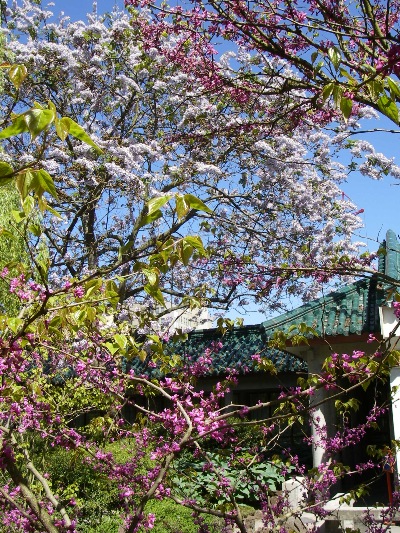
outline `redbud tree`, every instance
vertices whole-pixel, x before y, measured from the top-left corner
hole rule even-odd
[[[166,301],[182,309],[192,306],[225,307],[235,302],[245,307],[250,298],[266,308],[277,308],[283,293],[310,298],[327,279],[371,268],[356,257],[358,247],[350,239],[360,224],[355,208],[340,191],[349,169],[336,160],[359,119],[370,111],[355,107],[346,121],[327,100],[319,112],[302,113],[307,95],[300,86],[287,93],[284,78],[260,75],[257,91],[251,91],[253,73],[270,67],[264,55],[225,52],[207,78],[196,39],[153,27],[149,11],[88,16],[88,21],[71,23],[65,16],[58,21],[35,1],[2,5],[3,30],[12,62],[3,62],[5,78],[1,99],[3,149],[0,164],[0,184],[14,187],[21,201],[6,235],[23,240],[27,258],[3,267],[0,278],[18,303],[18,309],[1,315],[0,504],[8,530],[58,532],[82,530],[86,503],[76,485],[60,481],[49,468],[48,458],[59,451],[80,452],[81,468],[88,468],[117,489],[121,531],[132,532],[153,527],[155,517],[148,510],[149,501],[169,499],[192,510],[202,532],[208,527],[202,518],[205,513],[247,531],[237,490],[241,483],[252,488],[268,528],[284,531],[288,517],[301,511],[290,509],[285,495],[272,500],[270,482],[252,467],[264,464],[263,450],[273,450],[281,429],[308,415],[310,398],[319,388],[331,388],[340,380],[344,390],[386,375],[393,358],[384,347],[372,358],[362,352],[329,359],[329,382],[325,372],[282,393],[275,403],[221,408],[223,397],[239,379],[234,368],[207,395],[196,387],[196,381],[207,373],[220,347],[214,344],[192,362],[171,352],[162,339],[169,332],[159,319]],[[324,443],[329,457],[318,472],[308,471],[291,452],[279,464],[283,476],[290,472],[286,459],[306,481],[315,513],[329,496],[329,486],[347,472],[333,461],[339,447],[358,444],[368,428],[373,426],[388,406],[376,406],[359,428],[345,428]],[[260,422],[249,447],[239,435],[248,412],[268,406],[276,410],[272,418]],[[193,491],[196,475],[189,468],[182,477],[182,463],[188,455],[209,475],[206,491]],[[399,173],[393,162],[368,156],[362,162],[365,173]],[[226,449],[224,466],[213,454],[216,448]],[[123,460],[108,446],[115,443],[126,451]],[[363,146],[351,145],[355,159],[363,156]],[[338,126],[334,132],[323,128],[333,118]],[[281,62],[279,69],[294,77],[289,65]],[[233,83],[220,84],[217,79],[221,72]],[[253,358],[258,365],[266,365],[261,357]]]
[[[322,109],[322,103],[329,99],[347,119],[359,105],[365,104],[384,114],[397,125],[399,121],[397,103],[400,95],[398,83],[399,73],[399,6],[397,2],[388,2],[364,0],[360,2],[344,2],[340,0],[298,2],[294,1],[272,2],[259,0],[249,3],[238,0],[229,0],[221,2],[214,0],[189,1],[180,6],[175,6],[148,1],[127,0],[126,5],[139,5],[148,7],[152,16],[152,25],[147,29],[159,46],[163,46],[166,34],[175,35],[178,49],[186,38],[192,40],[195,45],[197,63],[204,77],[210,66],[218,84],[231,84],[229,80],[213,60],[217,50],[213,44],[224,40],[235,44],[255,57],[259,54],[265,58],[266,66],[248,77],[239,77],[237,88],[257,90],[259,77],[272,76],[283,81],[278,94],[295,90],[304,91],[302,111]],[[286,72],[281,63],[290,65],[294,69]],[[278,88],[270,86],[270,92],[275,95]]]

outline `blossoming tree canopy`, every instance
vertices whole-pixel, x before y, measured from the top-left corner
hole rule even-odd
[[[400,94],[398,82],[399,68],[399,6],[397,2],[390,2],[363,0],[359,2],[346,2],[339,0],[317,2],[311,1],[302,2],[292,1],[269,2],[262,0],[246,3],[239,0],[215,1],[195,1],[178,6],[155,3],[148,1],[139,3],[149,7],[154,17],[152,34],[159,44],[162,32],[177,36],[178,48],[185,38],[196,41],[196,51],[205,58],[209,67],[215,51],[208,43],[218,42],[218,38],[235,42],[246,50],[269,58],[267,70],[269,74],[286,81],[284,90],[303,89],[308,90],[308,104],[318,107],[329,98],[347,119],[357,107],[354,103],[368,104],[390,118],[396,125],[400,121],[397,104]],[[282,68],[282,60],[293,66],[300,77],[289,74]],[[256,90],[258,76],[253,76],[250,82],[248,77],[244,83]],[[127,0],[126,5],[140,5],[134,0]]]
[[[367,112],[361,109],[345,123],[328,104],[319,114],[298,113],[310,98],[299,88],[288,97],[278,93],[285,80],[260,75],[257,92],[245,89],[254,69],[261,73],[269,66],[269,60],[260,53],[256,58],[243,52],[235,56],[236,73],[231,76],[230,53],[224,54],[208,77],[201,74],[195,39],[181,42],[179,36],[157,33],[143,11],[139,15],[115,12],[102,18],[90,15],[87,22],[56,21],[35,2],[17,3],[5,10],[3,25],[15,63],[27,69],[27,76],[16,89],[10,83],[1,96],[4,117],[22,106],[15,101],[53,102],[60,116],[85,130],[102,153],[70,135],[65,144],[54,129],[28,143],[24,136],[13,137],[6,147],[7,159],[18,158],[19,165],[40,165],[53,177],[58,193],[48,203],[60,216],[47,221],[45,235],[51,254],[50,274],[56,283],[64,276],[76,276],[99,269],[105,272],[117,271],[124,279],[119,288],[120,300],[153,296],[162,304],[159,287],[172,299],[195,293],[211,305],[226,306],[235,299],[244,303],[255,295],[265,304],[276,305],[271,293],[288,289],[295,295],[314,294],[313,283],[297,283],[302,274],[321,266],[336,272],[339,259],[357,251],[350,238],[360,224],[356,209],[342,193],[341,186],[350,169],[336,160],[337,153],[349,146],[347,135],[356,127],[356,119]],[[398,171],[391,161],[377,156],[371,146],[354,143],[350,143],[355,156],[350,168],[357,168],[358,157],[363,173],[376,175]],[[334,133],[321,129],[327,117],[335,116],[339,126]],[[222,87],[215,77],[221,74],[233,84]],[[290,73],[287,66],[282,65],[282,72]],[[173,266],[174,275],[165,265]]]

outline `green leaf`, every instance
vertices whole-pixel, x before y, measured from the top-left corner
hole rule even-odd
[[[60,119],[60,127],[63,131],[67,129],[69,134],[87,144],[95,149],[99,154],[103,152],[101,148],[96,144],[94,142],[81,126],[74,121],[68,117],[64,117]]]
[[[148,209],[148,215],[151,215],[156,212],[167,203],[169,202],[169,200],[173,197],[170,195],[164,195],[164,196],[153,198],[149,201],[147,205]]]
[[[111,355],[115,355],[115,353],[119,351],[119,346],[110,342],[106,342],[105,344],[104,342],[104,346],[108,349],[111,354]]]
[[[28,131],[28,126],[25,120],[24,115],[19,115],[14,119],[12,124],[0,132],[0,139],[5,139],[10,137],[15,136]]]
[[[0,161],[0,177],[3,177],[13,173],[14,171],[12,166],[6,162]],[[1,182],[3,180],[0,180],[0,184]]]
[[[366,85],[370,94],[370,96],[374,102],[378,99],[378,98],[384,91],[384,87],[382,82],[377,80],[370,80]]]
[[[396,98],[400,98],[400,89],[398,83],[397,83],[389,77],[386,78],[386,79],[391,95],[393,101]]]
[[[187,214],[190,209],[190,205],[186,202],[185,196],[178,195],[175,197],[176,205],[176,212],[179,220],[180,220]]]
[[[125,335],[117,334],[116,335],[115,333],[114,338],[115,341],[122,350],[125,350],[128,343],[127,339]]]
[[[42,196],[44,192],[48,192],[53,198],[57,199],[57,192],[53,180],[49,174],[43,169],[32,172],[33,177],[30,186],[31,190],[32,190],[36,193],[38,197]]]
[[[9,70],[9,77],[11,81],[17,90],[18,90],[23,82],[27,75],[27,69],[24,65],[20,64],[16,64],[16,65],[11,66]]]
[[[165,303],[164,298],[160,290],[154,286],[147,283],[144,287],[145,292],[158,302],[165,308],[166,307]]]
[[[48,109],[32,109],[25,113],[24,112],[25,121],[28,127],[28,130],[33,140],[41,133],[47,129],[48,127],[54,120],[55,115],[53,111]]]
[[[338,70],[341,60],[341,55],[339,50],[335,47],[331,47],[328,51],[328,56],[333,65],[336,71],[337,70]]]
[[[384,93],[379,99],[377,103],[380,111],[389,118],[397,125],[399,124],[399,113],[398,108],[395,102],[386,95]]]
[[[55,328],[60,328],[62,325],[62,319],[60,315],[56,315],[50,320],[49,325]]]
[[[149,334],[145,336],[150,340],[151,340],[157,344],[161,344],[161,341],[159,336],[155,334]]]
[[[212,213],[212,210],[203,202],[198,198],[195,196],[191,194],[185,194],[184,197],[185,202],[189,205],[191,209],[195,209],[201,211],[207,212],[208,213]]]
[[[0,227],[0,237],[10,238],[10,239],[14,240],[18,240],[19,236],[14,233],[2,227],[1,229]]]
[[[22,205],[24,213],[28,216],[33,211],[34,207],[34,199],[33,197],[28,195],[23,202],[23,205]]]
[[[98,290],[102,286],[103,282],[104,281],[100,278],[96,278],[96,279],[89,280],[89,281],[85,283],[85,293],[86,297],[88,297],[94,292]]]
[[[0,187],[5,186],[12,182],[14,178],[12,175],[14,171],[14,170],[11,165],[5,162],[0,162]]]
[[[40,237],[42,234],[42,227],[38,224],[30,224],[28,227],[28,231],[30,232],[37,237]]]
[[[55,210],[51,207],[46,204],[45,209],[49,212],[55,216],[60,219],[62,219],[62,216]]]
[[[357,83],[356,79],[349,74],[345,69],[341,68],[340,70],[340,74],[344,77],[346,77],[349,81],[350,82],[349,85],[357,85]]]
[[[124,254],[125,254],[133,247],[134,243],[134,241],[128,241],[127,243],[119,248],[119,252],[118,254],[119,260],[122,260]]]
[[[207,257],[208,255],[207,251],[205,249],[201,239],[199,236],[188,236],[183,239],[184,243],[191,246],[197,250],[202,256]]]
[[[22,319],[15,317],[10,317],[9,319],[8,317],[7,324],[9,328],[10,328],[13,333],[17,333],[17,332],[19,328],[24,322]]]
[[[157,286],[158,288],[159,279],[158,270],[153,268],[153,269],[144,268],[143,267],[142,272],[146,277],[148,281],[148,283],[152,286]]]
[[[187,241],[183,240],[181,243],[181,259],[184,266],[187,266],[192,255],[193,251],[193,246],[189,243]]]
[[[335,86],[336,85],[332,82],[330,82],[323,88],[322,93],[323,100],[324,102],[329,98],[332,93]]]
[[[116,308],[119,302],[119,296],[118,287],[114,281],[112,280],[107,280],[105,290],[105,295],[108,300],[113,307],[114,308]]]
[[[341,86],[337,85],[335,85],[333,89],[333,98],[335,105],[339,110],[342,97],[343,92],[343,88]]]
[[[118,294],[118,287],[114,280],[107,280],[105,289],[107,293],[108,292]]]
[[[346,120],[350,117],[353,105],[353,101],[349,98],[345,97],[343,97],[340,102],[340,111],[341,109],[343,115]]]
[[[69,128],[67,124],[61,120],[56,117],[55,122],[55,126],[56,132],[59,138],[63,141],[65,141],[69,133]]]
[[[26,217],[25,213],[20,211],[12,210],[12,215],[14,219],[17,223],[18,224],[22,222]]]
[[[157,220],[162,217],[162,213],[161,210],[158,210],[151,213],[151,214],[144,217],[140,220],[139,228],[140,228],[148,224]]]
[[[18,173],[16,177],[16,186],[20,194],[22,201],[24,201],[28,194],[31,189],[30,186],[33,176],[32,172],[29,168]]]

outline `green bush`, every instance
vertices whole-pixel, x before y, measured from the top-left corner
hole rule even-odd
[[[154,514],[156,518],[152,533],[199,533],[199,525],[195,523],[191,510],[187,508],[177,504],[171,500],[166,499],[164,500],[152,500],[146,505],[145,512]],[[204,519],[208,526],[210,533],[219,533],[223,525],[223,520],[216,517],[209,516],[205,516]]]
[[[188,453],[176,461],[175,466],[176,474],[173,478],[173,486],[182,497],[194,499],[200,504],[212,504],[216,507],[229,503],[227,496],[220,493],[221,481],[219,475],[228,481],[233,490],[233,494],[238,502],[257,506],[260,487],[268,487],[269,491],[274,492],[280,488],[281,484],[285,479],[281,472],[288,472],[294,468],[285,464],[280,460],[268,461],[253,461],[253,456],[244,454],[232,460],[227,450],[221,450],[217,452],[208,452],[207,456],[214,468],[209,468],[209,463],[204,459],[194,459],[192,454]]]
[[[87,454],[80,450],[67,451],[62,449],[56,449],[45,458],[45,467],[50,476],[52,486],[56,488],[61,500],[67,502],[74,499],[77,505],[80,522],[97,527],[102,521],[104,516],[107,516],[119,507],[119,492],[117,484],[109,479],[103,474],[95,470],[87,461]]]
[[[80,526],[79,531],[87,533],[98,532],[110,533],[117,530],[120,523],[118,516],[121,505],[120,494],[117,481],[109,480],[108,476],[94,469],[87,460],[88,454],[81,449],[68,451],[60,448],[52,450],[45,454],[43,459],[45,471],[49,473],[52,486],[56,489],[62,501],[68,502],[72,499],[76,500]],[[134,452],[134,443],[127,440],[107,445],[104,449],[105,452],[112,452],[116,461],[122,463],[128,460]],[[142,466],[144,472],[150,466],[151,461],[144,458]]]
[[[97,525],[83,525],[78,527],[78,533],[118,533],[118,529],[121,524],[121,519],[117,516],[104,516],[98,521]]]

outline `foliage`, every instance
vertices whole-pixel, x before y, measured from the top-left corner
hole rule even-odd
[[[66,501],[73,501],[78,511],[81,524],[89,524],[93,527],[99,526],[105,517],[112,515],[120,507],[118,486],[103,474],[96,471],[88,462],[83,450],[69,450],[59,449],[47,453],[43,459],[43,469],[49,474],[53,487],[61,487],[58,491],[60,498]]]
[[[187,498],[192,499],[202,505],[214,504],[218,508],[229,502],[228,490],[221,492],[221,477],[231,486],[234,497],[237,501],[250,505],[257,506],[259,502],[257,497],[260,485],[264,491],[272,493],[280,489],[282,483],[293,468],[279,460],[273,461],[255,461],[252,453],[245,454],[243,449],[242,455],[233,457],[226,453],[211,452],[207,453],[205,459],[195,460],[191,455],[182,457],[175,466],[176,474],[173,480],[173,484],[179,494]]]
[[[152,533],[195,533],[199,531],[199,525],[194,518],[192,511],[167,499],[159,501],[153,499],[146,507],[146,512],[152,513],[156,518]],[[216,533],[220,531],[223,526],[222,521],[212,517],[205,517],[205,523],[209,529],[210,533]]]
[[[16,276],[20,272],[22,263],[29,264],[28,254],[26,252],[25,237],[24,233],[21,233],[21,228],[17,229],[15,222],[12,217],[12,211],[19,208],[19,202],[18,195],[14,188],[8,187],[0,188],[0,225],[2,229],[0,236],[0,268],[2,272],[5,267]],[[3,279],[0,285],[0,303],[2,311],[14,316],[18,315],[19,305],[19,299],[10,293],[9,286]]]

